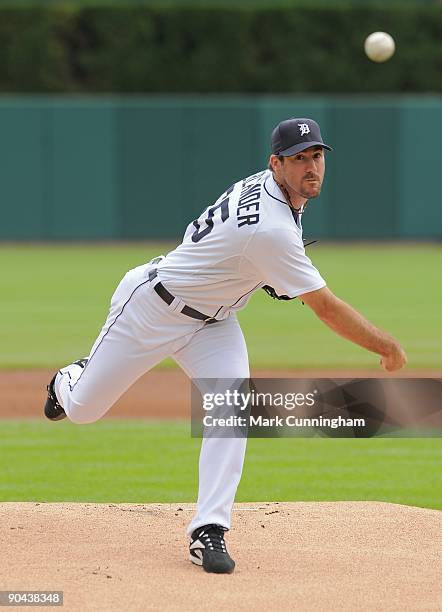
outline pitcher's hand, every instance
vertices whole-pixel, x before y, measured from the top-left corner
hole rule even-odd
[[[405,353],[401,346],[397,343],[392,345],[391,349],[386,355],[382,355],[381,358],[380,363],[384,370],[388,372],[393,372],[402,368],[407,362],[407,358]]]

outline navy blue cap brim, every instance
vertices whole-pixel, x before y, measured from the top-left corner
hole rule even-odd
[[[319,146],[328,150],[332,151],[333,149],[329,146],[321,142],[314,141],[306,142],[299,143],[291,147],[276,154],[276,155],[287,156],[291,156],[312,147]]]

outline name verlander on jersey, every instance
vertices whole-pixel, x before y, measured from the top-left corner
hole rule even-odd
[[[243,181],[241,193],[238,203],[237,210],[238,227],[255,224],[259,222],[259,208],[261,189],[262,185],[259,179],[264,173],[259,173],[248,178]]]

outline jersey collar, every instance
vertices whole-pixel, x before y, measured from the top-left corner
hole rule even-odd
[[[284,195],[279,186],[273,177],[273,173],[269,169],[269,174],[268,178],[264,181],[264,188],[266,192],[270,197],[287,206],[288,206],[295,222],[301,228],[301,216],[303,212],[299,213],[292,208],[288,203]]]
[[[269,175],[264,183],[264,188],[267,194],[272,198],[278,201],[287,206],[289,205],[282,192],[275,180],[272,173],[269,169]]]

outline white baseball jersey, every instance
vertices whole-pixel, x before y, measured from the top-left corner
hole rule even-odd
[[[206,209],[199,218],[188,226],[181,244],[158,265],[158,276],[168,290],[188,305],[210,316],[223,320],[230,312],[244,307],[254,291],[266,285],[272,286],[278,296],[284,295],[291,298],[324,287],[326,283],[305,253],[300,217],[288,205],[270,170],[266,170],[235,183],[211,206]]]

